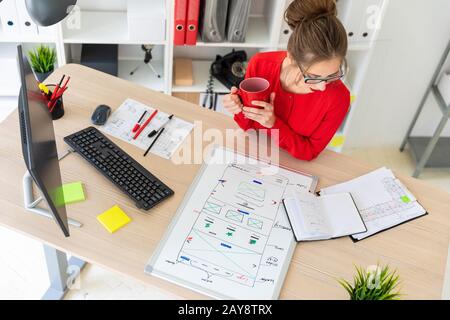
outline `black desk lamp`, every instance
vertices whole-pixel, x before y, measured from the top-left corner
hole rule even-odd
[[[27,9],[30,16],[37,25],[44,26],[49,26],[57,23],[64,19],[70,12],[73,8],[77,1],[78,0],[25,0]]]

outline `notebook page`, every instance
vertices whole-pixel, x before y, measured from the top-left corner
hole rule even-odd
[[[287,198],[284,200],[286,206],[289,211],[289,218],[294,229],[298,240],[327,239],[331,237],[332,230],[324,214],[317,196],[308,192],[295,192],[291,198]]]
[[[404,222],[420,216],[426,213],[425,209],[418,203],[413,195],[396,179],[391,170],[383,167],[367,174],[346,182],[322,189],[320,195],[325,195],[348,192],[351,194],[367,228],[367,232],[353,235],[354,239],[361,240],[380,231],[387,229]]]
[[[335,194],[323,196],[317,199],[321,202],[321,206],[324,213],[331,226],[333,234],[332,237],[337,237],[346,236],[358,233],[365,232],[366,228],[358,211],[349,193],[342,193],[340,194]]]

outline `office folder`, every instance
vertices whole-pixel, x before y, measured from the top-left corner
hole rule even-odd
[[[228,6],[228,0],[203,0],[201,7],[201,18],[200,20],[201,26],[199,29],[201,36],[202,41],[207,42],[223,42],[226,38],[226,25]]]
[[[16,5],[16,1],[7,0],[9,1],[0,1],[0,18],[2,25],[3,33],[12,34],[20,34],[20,26],[17,11]]]
[[[186,22],[187,14],[188,0],[175,0],[175,14],[174,18],[175,22],[174,27],[174,45],[183,45],[185,44],[186,34]]]
[[[228,41],[233,42],[244,42],[247,30],[251,4],[251,1],[243,0],[230,0],[228,11],[227,36]]]
[[[198,29],[199,14],[200,6],[200,0],[188,0],[187,16],[186,39],[185,44],[188,45],[195,45],[197,41]]]
[[[38,27],[31,18],[26,8],[25,1],[26,0],[17,0],[16,2],[17,10],[20,26],[20,30],[23,34],[36,35],[38,34]]]

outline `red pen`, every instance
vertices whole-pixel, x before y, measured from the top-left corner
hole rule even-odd
[[[50,112],[51,113],[56,105],[58,100],[68,88],[69,87],[65,87],[65,88],[61,90],[60,89],[58,93],[53,101],[53,103],[51,107]]]
[[[56,95],[56,94],[60,87],[65,77],[65,75],[63,75],[59,83],[60,84],[57,84],[54,90],[50,99],[52,101]]]
[[[145,128],[155,116],[158,112],[158,111],[156,108],[153,113],[151,115],[145,122],[142,126],[140,126],[139,130],[138,130],[133,138],[135,140]]]
[[[54,100],[58,92],[63,81],[65,77],[65,75],[64,74],[60,80],[59,84],[56,85],[54,90],[53,91],[49,101],[48,101],[47,105],[50,110],[54,105],[55,103],[55,100]],[[66,83],[67,85],[67,80]]]
[[[143,119],[147,112],[146,109],[143,114],[141,116],[138,121],[133,128],[132,131],[134,133],[138,131],[141,125],[141,123]]]
[[[58,95],[60,91],[63,92],[64,92],[70,79],[70,75],[66,80],[63,86],[59,88],[57,93]]]

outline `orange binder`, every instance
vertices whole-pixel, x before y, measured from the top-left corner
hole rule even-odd
[[[175,11],[174,18],[175,22],[174,27],[174,45],[183,45],[185,44],[186,32],[186,22],[187,14],[188,0],[175,0]]]
[[[185,44],[188,45],[195,45],[197,41],[198,28],[199,14],[200,4],[200,0],[188,0],[187,18],[186,39]]]

